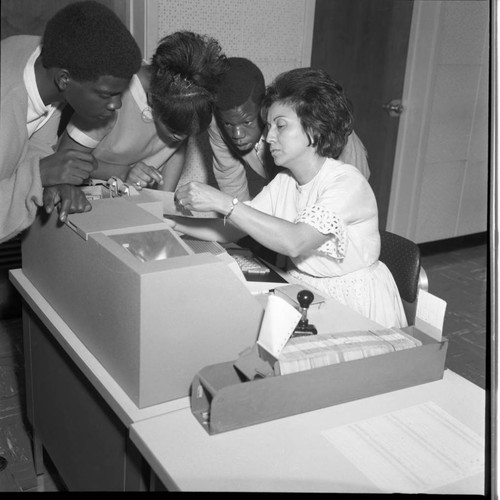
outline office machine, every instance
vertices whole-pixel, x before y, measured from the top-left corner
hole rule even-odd
[[[191,411],[206,432],[216,434],[289,416],[430,382],[443,378],[448,342],[446,338],[438,340],[413,326],[401,329],[402,334],[413,341],[411,347],[388,349],[375,355],[369,353],[352,359],[348,358],[342,362],[320,363],[311,368],[302,368],[290,373],[278,374],[279,361],[262,356],[262,350],[255,346],[237,360],[204,367],[194,378],[191,396]],[[318,353],[320,343],[324,349],[335,335],[323,335],[314,336],[316,345],[307,349],[292,351],[290,358],[297,360],[302,355],[311,357]],[[348,337],[360,348],[362,340],[374,334],[369,330],[346,332],[338,337]],[[381,329],[374,332],[388,339],[397,329]],[[346,343],[345,347],[352,352],[354,346]]]
[[[142,408],[186,396],[194,375],[205,366],[234,359],[256,341],[264,311],[265,303],[252,293],[234,259],[219,244],[184,240],[164,222],[162,204],[144,193],[133,196],[112,197],[93,200],[91,212],[69,215],[66,224],[59,223],[56,212],[49,216],[41,212],[34,223],[27,231],[22,243],[23,271],[26,276],[138,407]]]

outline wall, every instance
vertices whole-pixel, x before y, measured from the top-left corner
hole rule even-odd
[[[130,0],[135,17],[133,32],[142,46],[146,58],[150,58],[153,53],[160,38],[172,32],[185,29],[212,36],[218,39],[226,55],[231,56],[247,57],[256,63],[262,70],[268,83],[281,71],[310,64],[315,0],[226,0]]]
[[[67,5],[79,0],[46,0],[42,1],[38,0],[1,0],[1,38],[3,39],[9,36],[23,34],[42,35],[47,22],[54,14]],[[126,1],[120,0],[96,0],[113,10],[124,23],[128,24],[127,10],[128,6]]]
[[[482,0],[456,1],[429,1],[415,0],[403,100],[404,110],[400,123],[387,228],[420,243],[487,231],[488,196],[489,72],[489,2]]]

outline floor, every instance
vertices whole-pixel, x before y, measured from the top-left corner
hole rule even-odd
[[[449,339],[447,367],[483,388],[488,388],[490,371],[487,367],[489,339],[487,298],[488,260],[488,246],[484,234],[476,238],[459,239],[437,245],[433,244],[421,245],[422,263],[429,279],[429,291],[448,302],[442,334]],[[65,491],[64,486],[48,457],[45,457],[46,473],[37,476],[34,470],[31,449],[29,424],[25,421],[22,333],[22,326],[19,316],[0,320],[0,458],[7,458],[7,466],[2,471],[2,460],[0,460],[0,491],[23,491],[30,492]]]
[[[449,341],[446,366],[484,389],[488,387],[490,374],[489,361],[491,332],[489,327],[488,280],[488,246],[485,234],[469,238],[450,240],[445,244],[433,244],[421,245],[421,261],[429,279],[429,292],[446,301],[447,306],[443,328],[443,334]]]

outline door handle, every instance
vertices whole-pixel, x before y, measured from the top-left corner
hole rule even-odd
[[[382,108],[386,110],[391,117],[399,117],[402,113],[404,109],[400,99],[393,99],[387,103],[382,106]]]

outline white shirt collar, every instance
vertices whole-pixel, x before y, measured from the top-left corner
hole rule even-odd
[[[33,111],[38,117],[48,112],[49,108],[43,102],[39,93],[36,81],[34,65],[36,60],[41,52],[41,47],[38,46],[28,60],[24,70],[23,77],[24,83],[26,87],[30,103]]]
[[[39,93],[35,73],[35,63],[41,52],[41,47],[38,46],[28,60],[23,73],[23,80],[27,91],[28,97],[27,123],[28,135],[30,136],[45,123],[57,107],[51,104],[45,105]]]

